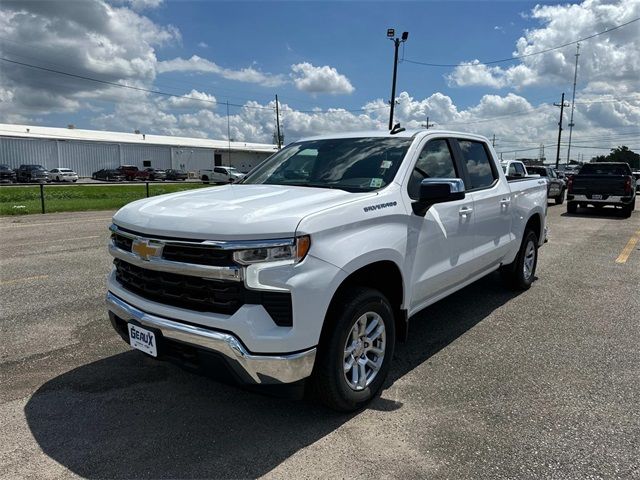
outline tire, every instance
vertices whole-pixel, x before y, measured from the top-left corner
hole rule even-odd
[[[633,203],[632,205],[631,203],[622,207],[622,213],[624,218],[630,218],[634,209]]]
[[[205,175],[204,174],[201,178],[201,179],[203,182],[204,183],[209,183],[209,177]]]
[[[577,212],[577,204],[574,202],[568,202],[567,205],[567,213],[574,214]]]
[[[318,348],[318,353],[311,381],[315,396],[326,406],[337,411],[348,412],[358,410],[372,400],[382,387],[387,376],[393,356],[395,344],[395,326],[393,310],[385,296],[377,290],[367,288],[355,287],[339,298],[330,310],[322,340]],[[378,371],[368,363],[364,364],[365,374],[361,374],[359,359],[364,362],[365,358],[377,365]],[[361,329],[355,325],[364,324],[365,333],[367,328],[374,329],[367,335],[356,337]],[[373,353],[372,348],[382,352],[382,359]],[[353,367],[345,373],[346,362],[351,362]],[[352,349],[352,355],[345,360],[347,349]],[[375,332],[377,336],[373,342],[369,342]],[[354,359],[353,348],[357,353]],[[381,333],[380,326],[384,327]]]
[[[529,289],[534,280],[538,257],[538,236],[531,230],[525,230],[521,246],[514,262],[508,265],[502,266],[500,270],[502,277],[509,288],[522,291]]]
[[[560,194],[556,197],[555,198],[555,204],[557,205],[561,205],[563,204],[565,200],[565,196],[566,192],[565,189],[562,189]]]

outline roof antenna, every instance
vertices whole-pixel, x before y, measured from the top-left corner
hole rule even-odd
[[[394,125],[390,132],[391,136],[392,135],[402,132],[406,130],[404,127],[401,127],[400,123],[398,123]]]

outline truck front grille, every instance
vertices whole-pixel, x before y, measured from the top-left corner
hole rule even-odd
[[[116,268],[116,280],[126,289],[133,293],[149,300],[168,305],[195,311],[228,314],[234,314],[243,304],[258,304],[264,307],[278,326],[292,326],[292,308],[290,294],[285,292],[265,292],[246,289],[243,283],[207,279],[191,276],[151,270],[136,266],[119,259],[115,259],[114,264]],[[120,249],[119,240],[115,240]]]
[[[182,244],[174,243],[176,244],[166,243],[163,249],[162,258],[168,260],[178,262],[214,266],[231,266],[235,265],[231,251],[217,249],[210,246],[202,246]],[[112,236],[114,243],[119,249],[130,252],[132,247],[132,239],[126,236],[115,233]]]

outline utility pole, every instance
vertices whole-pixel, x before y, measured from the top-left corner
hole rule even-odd
[[[408,36],[408,32],[403,32],[401,38],[395,38],[395,29],[387,29],[387,37],[394,42],[394,62],[393,69],[392,90],[391,94],[390,107],[389,130],[392,130],[393,126],[393,122],[395,101],[396,84],[397,76],[398,52],[399,46],[407,40]]]
[[[279,111],[279,106],[278,97],[276,93],[275,97],[276,105],[276,115],[277,135],[277,143],[278,149],[281,149],[281,134],[280,130]]]
[[[556,157],[556,169],[559,168],[560,154],[560,150],[561,134],[563,129],[562,127],[563,117],[563,113],[564,107],[569,105],[565,105],[564,97],[565,95],[563,91],[561,98],[561,103],[559,104],[555,103],[552,105],[560,107],[560,116],[558,124],[559,127],[558,134],[557,152]]]
[[[577,80],[578,61],[580,45],[578,42],[577,46],[577,50],[575,56],[575,65],[574,72],[573,89],[571,107],[570,121],[569,125],[570,129],[569,132],[569,136],[567,156],[567,164],[569,164],[570,158],[571,145],[572,135],[572,131],[574,124],[573,119],[574,115],[575,99],[576,84]]]
[[[496,138],[494,133],[492,139],[492,146],[495,147],[495,142]]]
[[[229,108],[229,103],[227,99],[226,103],[227,123],[228,148],[228,165],[231,166],[231,144],[230,129]]]
[[[425,128],[428,129],[431,127],[435,126],[435,124],[429,122],[430,118],[431,117],[427,117],[426,123],[421,125]]]

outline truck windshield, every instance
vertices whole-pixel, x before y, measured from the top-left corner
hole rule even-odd
[[[246,184],[264,184],[302,186],[322,188],[335,188],[353,192],[366,192],[380,189],[392,182],[412,141],[411,138],[375,138],[364,138],[326,139],[293,143],[270,158],[250,173],[241,183]]]
[[[585,164],[580,171],[580,174],[589,175],[630,175],[630,169],[627,165],[613,164],[609,164],[602,162],[604,163],[593,163]]]

